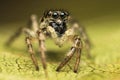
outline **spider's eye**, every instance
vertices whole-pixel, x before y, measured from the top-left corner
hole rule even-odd
[[[54,12],[52,15],[52,17],[56,19],[57,18],[59,17],[58,13]]]
[[[63,11],[60,15],[61,18],[64,19],[66,15]]]
[[[47,16],[50,17],[51,15],[51,13],[48,13]]]

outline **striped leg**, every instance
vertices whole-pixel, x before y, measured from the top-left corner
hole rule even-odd
[[[43,66],[43,68],[45,72],[46,77],[48,77],[47,70],[46,58],[45,54],[46,48],[45,49],[45,45],[44,41],[45,43],[45,38],[44,34],[40,31],[37,32],[38,35],[39,47],[41,57],[41,61]]]
[[[34,55],[35,54],[33,50],[30,37],[26,37],[26,41],[28,48],[28,50],[30,54],[32,60],[34,64],[37,71],[39,71],[38,63]]]
[[[82,47],[82,43],[80,39],[81,38],[77,38],[78,42],[77,40],[77,47],[76,54],[77,52],[76,56],[77,54],[76,58],[76,62],[74,68],[74,72],[77,73],[80,61],[81,53]]]
[[[73,46],[69,52],[68,52],[66,57],[65,58],[59,65],[56,70],[56,71],[60,71],[60,69],[61,69],[67,64],[74,54],[78,48],[77,48],[79,44],[80,46],[80,39],[78,38],[76,38]],[[79,60],[78,57],[76,62],[78,64],[75,66],[80,65],[78,63],[80,58],[79,56]],[[76,73],[76,71],[78,67],[75,67],[74,73],[75,71]]]
[[[74,72],[77,73],[80,61],[81,53],[81,49],[78,49],[76,50],[77,54],[76,61],[74,68]]]
[[[74,48],[73,46],[69,52],[68,52],[66,57],[64,59],[59,65],[56,70],[56,71],[60,71],[60,69],[62,69],[68,62],[72,57],[76,50],[75,46]]]

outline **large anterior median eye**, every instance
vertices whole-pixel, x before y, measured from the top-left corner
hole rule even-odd
[[[56,19],[57,18],[59,17],[58,13],[56,12],[55,11],[52,15],[52,17]]]

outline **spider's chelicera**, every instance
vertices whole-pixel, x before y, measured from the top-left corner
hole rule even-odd
[[[33,49],[32,44],[32,40],[33,38],[38,39],[39,43],[39,48],[41,56],[41,60],[43,65],[43,67],[47,75],[46,69],[47,69],[45,53],[46,52],[45,43],[46,38],[47,38],[51,37],[54,42],[55,40],[56,45],[61,46],[62,46],[67,43],[64,42],[71,40],[73,43],[73,44],[70,49],[63,61],[60,63],[56,70],[56,71],[60,71],[69,61],[76,52],[76,61],[74,66],[74,70],[72,71],[77,72],[78,70],[78,68],[80,60],[81,53],[82,47],[82,43],[81,38],[85,43],[86,48],[88,52],[89,55],[90,47],[90,43],[86,33],[83,27],[79,26],[77,22],[71,18],[70,14],[67,11],[63,10],[47,10],[49,11],[45,11],[43,16],[42,16],[39,24],[38,25],[38,20],[36,16],[37,15],[31,15],[28,26],[27,27],[23,27],[18,30],[17,31],[12,37],[8,40],[7,45],[10,45],[15,39],[17,37],[23,32],[26,34],[26,38],[25,40],[28,47],[28,50],[30,54],[32,60],[36,68],[36,70],[39,70],[38,62],[37,61],[34,55],[35,55]],[[48,36],[50,37],[47,37]]]

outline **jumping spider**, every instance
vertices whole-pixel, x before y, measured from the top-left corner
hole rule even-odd
[[[56,70],[56,71],[60,71],[69,61],[72,57],[75,52],[77,56],[75,64],[74,69],[75,74],[78,70],[78,68],[80,61],[82,47],[82,43],[81,39],[83,40],[86,46],[88,53],[89,54],[90,47],[90,43],[86,33],[83,27],[79,26],[77,22],[71,18],[70,14],[67,11],[63,10],[47,10],[49,11],[45,11],[44,14],[40,20],[39,25],[38,22],[37,17],[34,15],[31,16],[30,19],[29,23],[27,27],[20,28],[16,33],[16,34],[11,37],[7,43],[7,45],[10,45],[15,39],[17,37],[23,32],[26,34],[26,38],[25,40],[28,47],[28,50],[30,54],[32,60],[35,66],[36,70],[39,70],[38,62],[37,61],[34,55],[35,55],[32,46],[32,39],[37,39],[39,42],[39,48],[41,56],[42,66],[43,64],[43,68],[46,72],[47,67],[46,64],[46,59],[45,54],[46,50],[45,45],[45,40],[47,36],[51,37],[54,41],[57,46],[62,47],[65,43],[65,41],[70,40],[74,41],[73,42],[73,44],[70,49],[63,61],[60,63]]]

